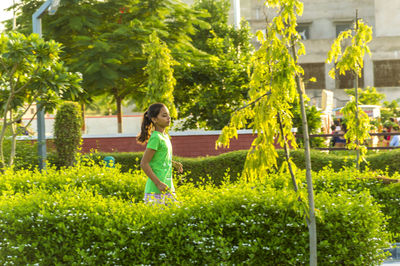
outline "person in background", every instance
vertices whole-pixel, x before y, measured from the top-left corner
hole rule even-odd
[[[339,136],[339,134],[344,134],[345,132],[345,127],[343,126],[340,126],[340,124],[336,123],[335,124],[331,126],[333,136],[331,141],[332,147],[338,148],[342,148],[345,147],[346,141],[347,140],[343,137],[345,136]],[[341,128],[343,127],[343,129]]]
[[[23,135],[27,136],[34,135],[33,131],[31,130],[26,126],[24,126],[21,119],[19,119],[16,121],[16,125],[17,135]]]
[[[393,118],[391,118],[384,124],[388,124],[384,127],[386,128],[386,132],[391,133],[393,129],[393,125],[397,124],[397,121]],[[387,135],[386,137],[385,135],[385,140],[389,143],[391,139],[391,135]]]
[[[400,145],[400,136],[398,135],[393,135],[389,143],[389,146],[392,147],[399,147]],[[398,133],[399,131],[399,127],[398,125],[394,125],[392,128],[392,133]]]
[[[144,202],[149,203],[157,203],[166,204],[166,200],[174,200],[174,187],[172,177],[172,167],[174,166],[179,172],[183,171],[181,163],[172,160],[172,147],[169,136],[166,132],[166,128],[170,125],[171,120],[168,109],[163,103],[155,103],[150,106],[144,114],[140,133],[137,139],[139,143],[147,143],[147,145],[140,164],[141,168],[148,177],[145,188]]]

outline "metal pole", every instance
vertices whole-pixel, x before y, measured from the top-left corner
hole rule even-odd
[[[38,146],[39,168],[42,170],[46,168],[46,149],[45,126],[45,113],[42,107],[38,101],[37,103],[37,110],[38,108],[37,117],[37,124],[38,140],[37,138]],[[41,16],[50,6],[53,0],[48,0],[32,15],[32,19],[33,33],[37,33],[42,38]]]
[[[240,0],[233,0],[234,21],[234,25],[235,29],[240,29]]]

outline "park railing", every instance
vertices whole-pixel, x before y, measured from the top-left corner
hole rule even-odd
[[[342,137],[346,134],[342,133],[339,133],[335,134],[310,134],[309,137],[311,138],[320,137],[325,138],[334,137]],[[399,149],[400,147],[382,146],[368,146],[367,149],[370,150],[386,150]],[[312,149],[321,150],[333,151],[338,150],[349,150],[348,148],[344,147],[316,147]],[[393,132],[395,133],[389,132],[382,132],[378,133],[369,133],[371,137],[376,136],[389,136],[400,135],[400,132]],[[296,134],[296,138],[303,138],[302,134]]]

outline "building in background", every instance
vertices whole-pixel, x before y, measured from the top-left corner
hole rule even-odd
[[[386,100],[391,101],[400,98],[400,15],[400,0],[303,0],[304,6],[303,16],[298,19],[298,30],[302,37],[306,48],[306,55],[300,57],[300,62],[305,72],[305,80],[315,76],[318,82],[306,84],[307,93],[313,104],[321,108],[322,93],[324,89],[333,92],[333,107],[340,107],[345,105],[349,98],[344,89],[353,87],[353,81],[350,75],[338,76],[336,80],[331,79],[328,74],[333,65],[325,63],[326,57],[334,40],[341,31],[349,29],[354,23],[357,9],[359,18],[363,19],[365,23],[373,27],[373,40],[369,45],[373,57],[366,56],[362,78],[360,78],[360,87],[372,86],[386,95]],[[241,18],[249,22],[253,33],[259,30],[265,30],[266,22],[273,17],[264,5],[265,0],[240,0]],[[233,11],[231,7],[229,22],[233,24]],[[185,0],[190,4],[193,0]],[[231,0],[231,6],[233,6],[233,0]],[[259,45],[255,42],[255,46]]]

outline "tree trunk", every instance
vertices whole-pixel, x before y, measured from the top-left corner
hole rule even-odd
[[[12,138],[11,147],[9,161],[8,166],[12,166],[14,163],[15,156],[16,152],[16,143],[17,131],[14,130],[14,126],[13,129]]]
[[[122,133],[123,129],[122,131],[122,97],[118,94],[118,90],[116,87],[114,90],[115,101],[116,99],[117,114],[118,132],[118,133]]]
[[[86,130],[85,115],[85,105],[83,102],[81,105],[82,124],[81,129],[82,134],[85,134]]]
[[[285,157],[288,164],[289,171],[291,175],[293,186],[296,193],[298,190],[298,188],[296,178],[293,171],[292,166],[289,159],[290,159],[289,149],[287,141],[283,131],[283,126],[280,114],[280,112],[277,112],[277,116],[280,127],[280,131],[283,139],[284,139],[284,147]]]
[[[10,154],[9,159],[8,166],[9,166],[13,165],[15,156],[16,146],[16,138],[18,133],[18,129],[15,123],[12,123],[11,126],[12,135],[11,144]],[[13,113],[14,112],[10,111],[10,121],[13,121]]]
[[[355,78],[354,82],[355,90],[355,102],[356,106],[355,115],[357,129],[359,127],[358,112],[359,114],[358,107],[358,82],[358,75],[359,74],[355,73]],[[360,165],[359,167],[360,153],[359,140],[357,134],[356,143],[357,146],[356,151],[356,167],[358,171],[360,167]]]
[[[302,87],[302,84],[299,76],[297,74],[296,79],[296,84],[300,99],[301,114],[302,120],[303,135],[304,145],[305,158],[306,170],[306,175],[308,195],[309,207],[309,220],[308,224],[309,232],[310,259],[310,266],[317,266],[317,236],[315,214],[315,208],[314,199],[313,184],[311,170],[311,165],[310,148],[308,127]],[[292,40],[292,46],[291,46],[293,58],[296,58],[296,49]]]
[[[355,115],[357,130],[359,126],[358,113],[359,113],[358,110],[358,88],[359,84],[358,75],[356,72],[354,72],[355,76],[354,84],[355,88],[355,100],[356,108]],[[356,160],[356,167],[358,171],[359,169],[359,161],[360,157],[359,142],[358,136],[356,135],[357,136],[356,141],[357,148],[356,151],[357,156]],[[356,8],[356,33],[358,30],[358,11]]]
[[[0,170],[2,170],[5,166],[5,161],[3,147],[5,134],[6,126],[5,122],[3,122],[2,127],[1,133],[0,136]]]
[[[0,135],[0,170],[4,168],[6,166],[4,154],[4,149],[3,151],[4,145],[4,140],[6,132],[7,126],[7,115],[9,111],[9,107],[13,98],[14,94],[14,88],[12,87],[5,106],[4,107],[3,120],[2,129]]]
[[[4,140],[6,132],[7,126],[7,110],[4,115],[3,120],[2,127],[0,135],[0,170],[2,170],[6,165],[4,153]]]
[[[306,175],[308,195],[309,205],[309,225],[308,223],[309,231],[310,258],[310,266],[317,266],[317,234],[316,230],[315,209],[314,199],[313,184],[311,170],[310,146],[309,139],[308,127],[303,95],[302,92],[300,78],[297,76],[296,81],[300,97],[300,101],[302,120],[303,135],[304,145],[305,158],[306,168]]]

